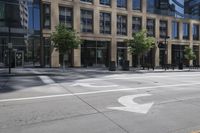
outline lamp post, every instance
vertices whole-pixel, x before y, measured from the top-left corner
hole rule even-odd
[[[165,44],[165,53],[164,58],[163,62],[164,60],[164,65],[166,71],[167,59],[167,54],[168,50],[167,43],[167,39],[171,38],[169,36],[165,36],[164,40]]]
[[[9,60],[9,74],[11,74],[11,53],[12,47],[12,43],[8,43],[8,50],[9,54],[8,52]]]

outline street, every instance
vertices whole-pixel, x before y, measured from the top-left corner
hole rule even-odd
[[[190,133],[200,130],[200,72],[156,72],[150,73],[120,72],[109,73],[105,71],[100,72],[92,71],[58,71],[45,71],[34,69],[23,69],[32,74],[26,74],[10,76],[0,76],[0,133]]]

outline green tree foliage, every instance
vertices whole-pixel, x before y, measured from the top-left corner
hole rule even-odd
[[[67,29],[67,27],[65,25],[61,24],[56,27],[56,31],[52,33],[51,38],[51,39],[54,43],[54,47],[58,49],[61,54],[65,54],[66,52],[67,51],[73,49],[78,48],[78,47],[81,43],[81,41],[79,37],[77,36],[75,31],[73,30]]]
[[[153,37],[147,37],[147,32],[146,30],[142,30],[139,32],[132,35],[134,36],[130,39],[124,41],[128,44],[129,51],[134,55],[137,55],[138,57],[138,65],[140,65],[140,57],[150,50],[151,48],[155,46],[155,38]]]
[[[73,49],[78,48],[78,47],[81,43],[81,42],[80,38],[79,38],[74,30],[71,30],[67,28],[64,24],[61,24],[56,27],[56,31],[52,33],[51,38],[52,42],[53,40],[53,45],[59,52],[63,57],[63,69],[64,67],[64,56],[68,51]]]
[[[184,55],[185,59],[189,60],[187,61],[195,60],[196,58],[196,56],[192,50],[193,49],[189,47],[185,47],[184,52],[186,53]]]

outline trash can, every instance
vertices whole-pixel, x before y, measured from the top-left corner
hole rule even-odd
[[[115,61],[111,61],[109,65],[109,71],[116,71],[116,65]]]
[[[178,67],[181,71],[183,68],[183,63],[179,63],[179,67]]]
[[[123,63],[122,68],[122,70],[127,71],[129,71],[129,61],[127,60],[126,59]]]

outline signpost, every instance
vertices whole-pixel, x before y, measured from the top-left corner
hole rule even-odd
[[[9,74],[11,74],[11,52],[13,45],[12,43],[8,43],[9,55],[8,54],[9,58]]]

